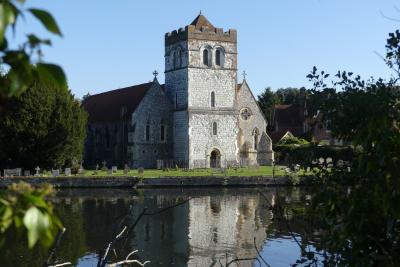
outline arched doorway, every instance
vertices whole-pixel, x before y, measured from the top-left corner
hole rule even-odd
[[[215,149],[211,152],[210,157],[210,167],[213,168],[220,168],[221,166],[221,155],[219,150],[217,149]]]

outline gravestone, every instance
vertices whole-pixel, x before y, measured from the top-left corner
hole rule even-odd
[[[58,177],[60,174],[60,170],[58,169],[53,170],[52,168],[52,176],[54,177]]]
[[[40,168],[38,165],[35,169],[36,173],[35,172],[35,176],[39,176],[40,174]]]
[[[30,176],[31,175],[29,170],[24,170],[24,176]]]
[[[138,173],[140,177],[143,177],[144,173],[144,168],[140,167],[139,169],[138,167]]]
[[[117,166],[112,166],[112,170],[111,168],[113,174],[116,173],[117,173]]]
[[[84,169],[82,163],[83,165],[83,161],[82,161],[78,170],[78,174],[83,174],[84,173]]]
[[[124,172],[123,170],[124,175],[128,175],[128,174],[130,170],[130,169],[127,163],[126,165],[125,163],[124,168]]]
[[[105,161],[102,162],[102,166],[101,170],[104,171],[108,171],[108,169],[106,165],[108,163]]]
[[[112,170],[113,169],[107,169],[107,174],[110,175],[113,173]]]
[[[92,175],[97,175],[98,173],[99,166],[100,165],[96,164],[95,169]]]
[[[71,168],[65,168],[65,173],[64,171],[65,176],[71,176]]]
[[[17,168],[13,169],[4,169],[4,177],[10,177],[17,176],[21,176],[22,170],[21,168]]]

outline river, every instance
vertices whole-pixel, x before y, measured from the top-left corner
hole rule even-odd
[[[133,250],[139,250],[137,257],[142,261],[149,260],[148,266],[219,266],[237,258],[250,259],[236,262],[229,266],[260,266],[265,266],[261,257],[272,266],[292,266],[300,256],[300,245],[306,250],[314,250],[313,229],[309,229],[300,215],[308,192],[305,188],[187,188],[183,189],[151,189],[141,190],[103,189],[81,189],[59,190],[54,199],[55,210],[67,229],[56,253],[57,262],[71,261],[75,267],[97,267],[98,252],[104,250],[115,235],[123,229],[124,225],[131,225],[145,207],[147,212],[156,214],[142,217],[128,238],[118,242],[115,251],[110,252],[110,261],[122,260]],[[36,248],[30,252],[23,241],[7,243],[0,255],[0,266],[17,266],[42,267],[49,251]],[[290,220],[279,220],[279,212],[274,209],[277,203],[285,203],[285,213]],[[256,247],[260,252],[259,256]]]

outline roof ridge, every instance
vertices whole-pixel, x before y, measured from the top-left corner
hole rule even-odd
[[[99,93],[92,95],[88,96],[90,97],[102,95],[110,93],[114,93],[115,92],[129,89],[133,89],[135,87],[143,86],[152,84],[153,82],[154,81],[150,82],[139,84],[134,85],[121,88],[114,89],[109,91]]]

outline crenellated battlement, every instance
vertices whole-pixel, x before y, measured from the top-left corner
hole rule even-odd
[[[186,41],[191,39],[202,40],[219,41],[226,42],[237,43],[237,31],[234,29],[230,29],[226,32],[221,28],[215,28],[203,15],[199,15],[192,23],[184,28],[181,28],[165,34],[165,46],[170,45],[180,41]]]

